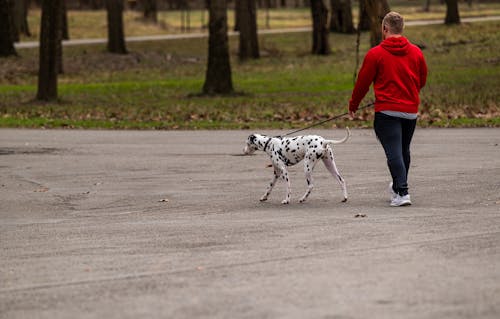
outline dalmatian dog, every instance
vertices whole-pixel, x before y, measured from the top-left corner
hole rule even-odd
[[[291,192],[289,176],[287,166],[292,166],[304,160],[304,168],[307,185],[307,189],[304,195],[300,199],[300,203],[304,202],[310,194],[313,188],[313,183],[312,172],[317,162],[321,159],[329,172],[336,178],[340,185],[343,193],[343,202],[347,201],[348,195],[345,181],[338,170],[335,163],[333,153],[333,145],[343,143],[347,141],[351,135],[349,128],[346,128],[347,132],[346,136],[341,140],[328,140],[320,136],[315,135],[311,135],[291,137],[274,137],[257,134],[251,134],[247,139],[246,145],[243,151],[246,155],[251,154],[258,150],[265,152],[270,156],[274,170],[274,176],[269,185],[265,193],[260,199],[260,201],[266,201],[279,177],[281,177],[286,183],[286,196],[281,204],[289,204]]]

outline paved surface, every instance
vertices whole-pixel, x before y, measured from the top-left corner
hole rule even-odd
[[[350,201],[343,203],[340,189],[321,164],[315,169],[316,187],[306,204],[297,204],[298,199],[305,189],[302,167],[291,169],[293,203],[287,206],[279,204],[285,192],[281,182],[267,203],[258,202],[271,176],[264,154],[252,156],[231,156],[241,152],[247,132],[239,131],[152,132],[118,131],[0,130],[0,318],[500,318],[500,129],[418,129],[414,141],[411,177],[412,207],[388,208],[386,189],[389,180],[381,148],[370,130],[354,130],[351,141],[336,147],[337,163],[348,182]],[[335,139],[343,136],[343,130],[311,131]]]
[[[208,31],[206,32],[200,32],[177,34],[166,34],[160,35],[140,36],[126,37],[126,42],[158,41],[159,40],[187,39],[196,38],[204,38],[208,37]],[[63,46],[87,45],[92,44],[103,44],[107,43],[107,38],[97,38],[93,39],[79,39],[63,40]],[[258,30],[259,35],[260,34],[293,33],[294,32],[307,32],[313,29],[309,27],[304,27],[300,28],[272,29],[264,29]],[[500,20],[500,16],[488,16],[486,17],[477,17],[461,18],[461,23],[468,23]],[[425,20],[409,21],[405,23],[406,26],[435,25],[444,23],[444,19],[439,19],[435,20]],[[17,49],[26,48],[35,48],[39,46],[39,41],[27,41],[14,44]],[[229,36],[235,36],[239,34],[238,32],[230,31],[228,33]]]

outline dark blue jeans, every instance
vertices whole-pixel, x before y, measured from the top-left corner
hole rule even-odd
[[[408,182],[407,182],[411,159],[410,156],[410,145],[415,129],[417,120],[412,120],[389,116],[379,112],[375,113],[374,128],[376,135],[383,147],[386,155],[388,165],[393,181],[393,190],[400,195],[403,196],[408,194]]]

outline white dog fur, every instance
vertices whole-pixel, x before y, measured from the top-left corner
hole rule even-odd
[[[312,172],[318,160],[321,159],[328,170],[338,181],[342,189],[344,199],[343,203],[348,199],[346,183],[338,170],[334,160],[332,145],[346,142],[350,136],[350,131],[347,127],[347,134],[343,140],[328,140],[320,136],[315,135],[311,135],[291,137],[274,137],[257,134],[253,134],[248,137],[246,145],[244,149],[244,154],[251,154],[257,150],[263,151],[270,156],[274,170],[274,176],[269,185],[265,193],[260,200],[263,201],[267,200],[278,178],[281,177],[286,181],[286,196],[281,204],[289,204],[291,192],[289,176],[287,166],[295,165],[304,159],[304,167],[305,175],[308,187],[305,193],[300,200],[301,203],[305,201],[313,189],[313,183]]]

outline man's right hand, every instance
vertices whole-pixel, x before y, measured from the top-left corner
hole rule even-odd
[[[349,110],[349,114],[351,119],[354,119],[355,117],[355,113],[357,112]]]

